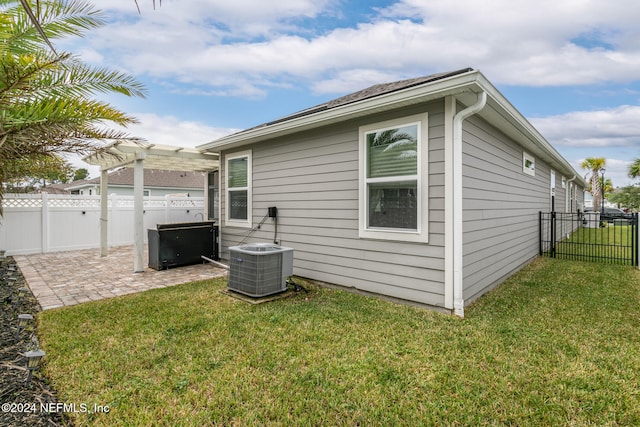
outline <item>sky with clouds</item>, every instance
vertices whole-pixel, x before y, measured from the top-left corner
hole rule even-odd
[[[146,85],[151,95],[143,100],[110,95],[104,99],[140,119],[140,124],[129,128],[130,133],[156,143],[195,146],[241,129],[250,127],[375,84],[468,67],[479,69],[581,174],[580,163],[585,157],[606,157],[606,174],[617,187],[635,182],[625,174],[630,164],[640,153],[640,0],[370,0],[164,0],[154,8],[152,0],[138,0],[140,14],[134,0],[95,0],[91,3],[106,14],[108,24],[82,38],[57,41],[58,46],[79,55],[85,62],[129,72]]]

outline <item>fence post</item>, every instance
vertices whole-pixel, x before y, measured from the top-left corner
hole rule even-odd
[[[41,234],[42,243],[41,245],[42,253],[47,253],[49,250],[49,217],[48,196],[48,192],[42,192],[41,195],[42,204],[41,217],[42,222],[41,224],[41,228],[42,236]]]
[[[118,227],[121,227],[121,225],[118,221],[117,209],[118,201],[117,194],[113,193],[109,195],[110,203],[111,201],[110,214],[110,225],[108,229],[108,242],[115,247],[118,243],[116,240],[116,234]]]
[[[552,210],[551,215],[551,227],[550,225],[551,234],[550,239],[551,237],[551,256],[552,258],[556,258],[556,212]]]
[[[165,206],[164,218],[164,222],[167,223],[169,222],[169,213],[170,201],[170,197],[169,195],[165,195],[164,208]]]
[[[634,248],[635,246],[635,255],[637,263],[637,268],[640,269],[640,213],[635,213],[634,216],[635,216],[634,221],[636,230],[635,243]]]
[[[542,241],[543,237],[543,230],[542,232],[543,224],[543,215],[542,211],[539,211],[539,255],[542,256],[543,254],[543,245]]]

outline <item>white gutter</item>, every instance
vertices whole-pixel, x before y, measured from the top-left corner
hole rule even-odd
[[[462,150],[462,135],[463,131],[462,126],[464,120],[482,110],[486,104],[487,96],[485,91],[478,93],[478,99],[476,103],[459,112],[454,116],[453,123],[453,247],[453,278],[454,314],[460,317],[464,318],[463,279],[462,275],[463,257],[463,219]]]

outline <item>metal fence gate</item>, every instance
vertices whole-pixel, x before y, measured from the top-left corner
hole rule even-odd
[[[613,264],[639,265],[638,242],[638,213],[631,214],[624,218],[601,220],[598,212],[577,213],[539,212],[539,225],[540,255],[556,258],[608,263]]]

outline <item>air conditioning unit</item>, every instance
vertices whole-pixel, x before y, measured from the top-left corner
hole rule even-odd
[[[293,275],[293,249],[269,243],[256,243],[238,246],[229,247],[229,260],[228,289],[252,297],[262,297],[282,292],[287,290],[286,277]]]

